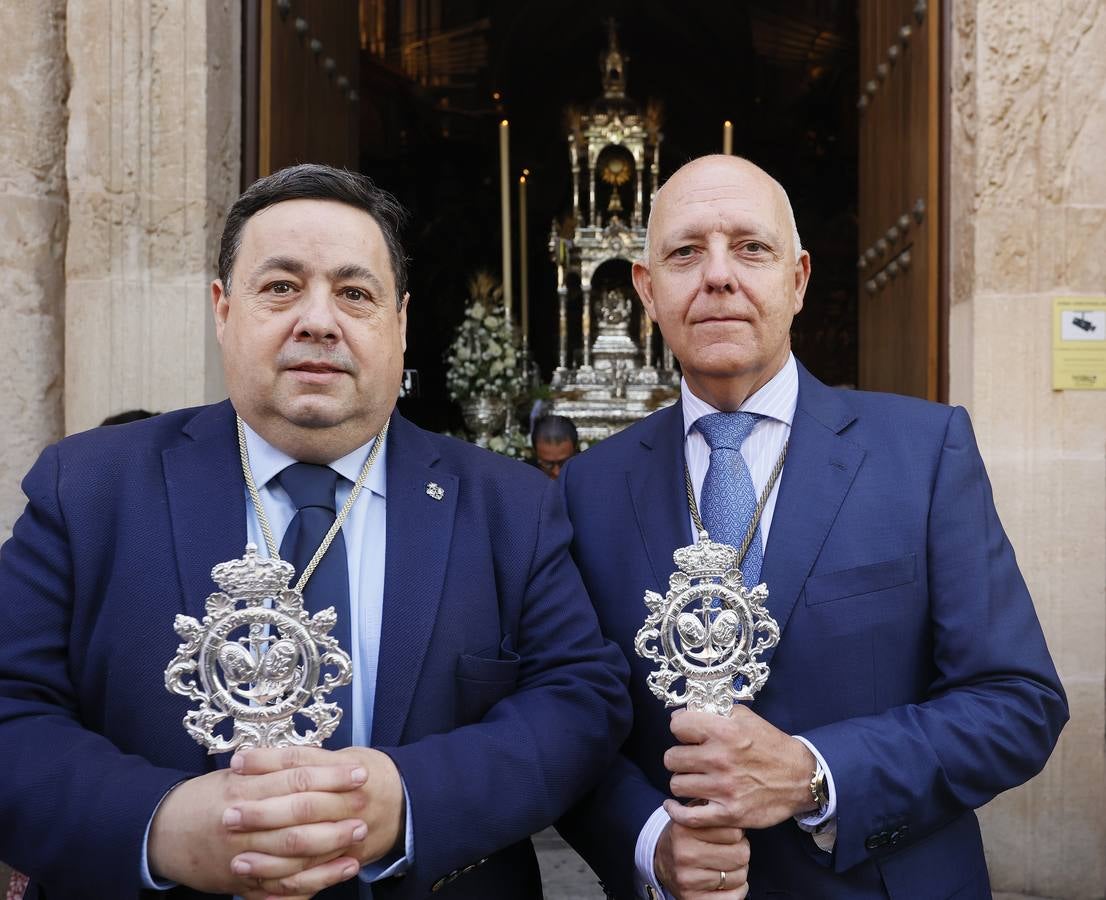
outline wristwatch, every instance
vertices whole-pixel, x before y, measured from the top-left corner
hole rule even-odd
[[[816,762],[816,766],[809,783],[809,787],[812,799],[817,806],[819,812],[824,812],[828,806],[829,800],[827,778],[826,771],[819,762]]]

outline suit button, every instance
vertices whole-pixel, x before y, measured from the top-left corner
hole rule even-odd
[[[890,837],[887,831],[884,831],[870,835],[866,840],[865,845],[866,849],[870,850],[874,850],[884,846],[888,843]]]

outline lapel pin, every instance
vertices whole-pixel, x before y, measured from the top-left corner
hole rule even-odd
[[[426,485],[426,494],[436,501],[442,500],[444,496],[444,489],[436,483],[431,482]]]

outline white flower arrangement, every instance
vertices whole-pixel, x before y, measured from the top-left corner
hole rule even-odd
[[[526,461],[531,460],[532,450],[529,439],[526,433],[516,426],[509,425],[504,434],[492,436],[488,442],[488,449],[509,457]]]
[[[502,286],[488,273],[482,271],[475,274],[469,284],[470,299],[466,312],[445,359],[447,366],[447,386],[451,399],[461,403],[483,397],[499,399],[510,403],[525,392],[527,384],[526,373],[509,324],[503,314]]]

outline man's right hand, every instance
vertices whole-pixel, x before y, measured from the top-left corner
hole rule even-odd
[[[750,853],[749,843],[741,829],[720,827],[691,829],[671,821],[665,828],[657,842],[654,858],[654,870],[662,885],[678,900],[743,900],[748,894],[747,876]]]
[[[360,865],[349,849],[364,837],[364,823],[356,817],[357,791],[368,775],[359,765],[301,767],[264,775],[239,775],[229,770],[219,770],[182,782],[164,798],[151,823],[147,859],[152,875],[207,892],[254,896],[259,890],[258,878],[233,872],[231,859],[263,842],[268,853],[276,843],[297,872],[305,872],[294,895],[312,894],[356,875]],[[242,831],[224,822],[224,810],[242,801],[260,800],[285,796],[302,809],[316,810],[315,822],[267,831]]]

